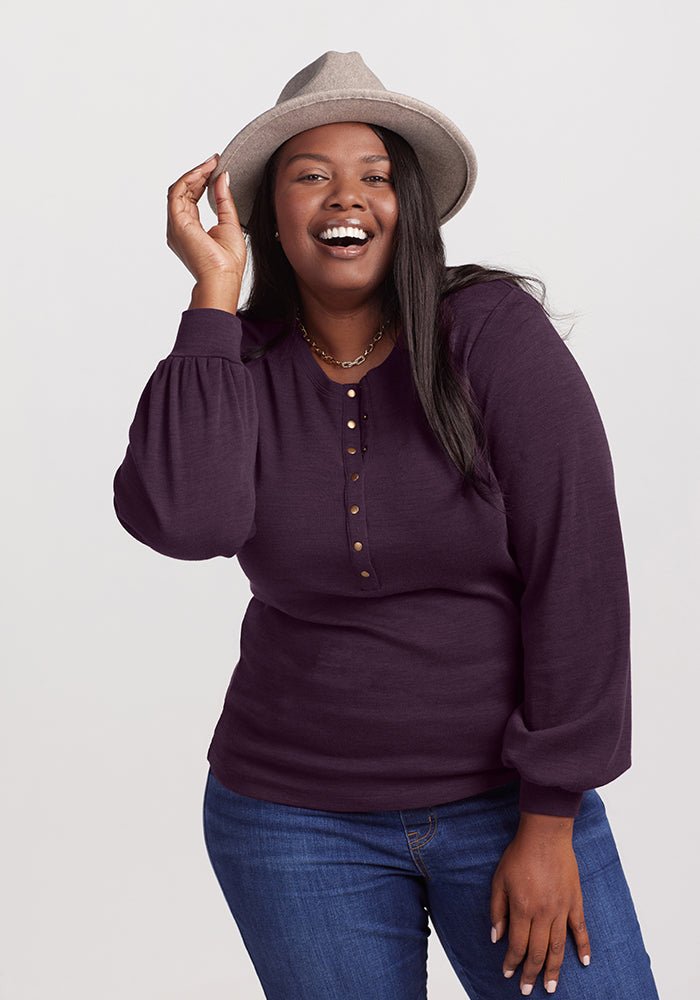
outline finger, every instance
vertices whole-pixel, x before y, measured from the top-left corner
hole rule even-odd
[[[547,921],[535,921],[531,925],[527,951],[524,961],[520,984],[521,993],[527,997],[531,994],[537,977],[544,966],[547,956],[550,942],[551,924]]]
[[[516,913],[511,905],[510,912],[510,920],[508,932],[508,947],[503,964],[503,973],[506,978],[511,978],[514,974],[517,967],[524,959],[527,953],[531,929],[531,922],[529,918]]]
[[[589,938],[586,925],[582,902],[578,902],[572,909],[569,915],[568,921],[576,946],[579,959],[583,965],[589,966],[591,958],[591,951]]]
[[[179,198],[185,196],[194,201],[198,201],[206,186],[209,177],[218,164],[218,154],[214,154],[212,157],[185,173],[168,188],[168,199],[170,203]]]
[[[558,918],[553,922],[550,932],[549,947],[543,976],[543,980],[546,992],[554,993],[558,983],[561,966],[563,961],[566,943],[566,934],[567,928],[566,919]]]
[[[197,204],[205,189],[208,178],[218,163],[218,153],[181,176],[168,190],[168,201],[166,235],[166,243],[183,260],[182,254],[177,249],[178,238],[182,233],[183,228],[194,224],[198,230],[201,226]]]
[[[503,937],[507,925],[508,909],[508,896],[502,884],[496,875],[493,880],[490,907],[491,929],[491,939],[494,944]]]
[[[172,191],[177,185],[190,182],[203,176],[208,177],[216,167],[218,160],[218,154],[214,154],[203,162],[187,171],[170,186],[168,192]]]
[[[227,171],[217,177],[214,187],[214,194],[216,205],[218,224],[231,224],[240,230],[240,225],[237,213],[229,185],[229,175]]]

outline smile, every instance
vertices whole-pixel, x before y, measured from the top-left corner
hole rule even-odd
[[[363,246],[371,240],[371,235],[366,232],[362,227],[352,226],[339,226],[337,227],[329,227],[320,232],[316,238],[326,246],[346,248],[352,246]]]

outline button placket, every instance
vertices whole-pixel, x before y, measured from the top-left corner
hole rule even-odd
[[[361,405],[359,387],[346,388],[344,396],[342,424],[342,443],[345,473],[345,502],[347,535],[349,543],[349,557],[361,590],[376,589],[379,585],[370,559],[366,517],[366,504],[364,487],[363,456],[367,449],[363,442],[369,416],[366,405]]]

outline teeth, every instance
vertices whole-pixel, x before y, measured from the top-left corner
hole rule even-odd
[[[341,226],[339,227],[330,227],[319,234],[318,238],[321,240],[328,240],[341,237],[348,237],[363,240],[368,238],[367,233],[360,227]]]

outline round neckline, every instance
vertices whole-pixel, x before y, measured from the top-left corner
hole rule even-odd
[[[397,339],[388,355],[378,364],[366,370],[357,381],[349,382],[338,382],[327,375],[319,363],[315,360],[311,349],[302,336],[300,328],[295,320],[290,335],[294,343],[294,349],[299,357],[303,368],[317,386],[326,391],[334,393],[346,393],[349,388],[357,388],[360,382],[369,377],[375,372],[379,372],[392,366],[396,363],[395,358],[401,350],[405,350],[403,346],[403,331],[399,331]]]

